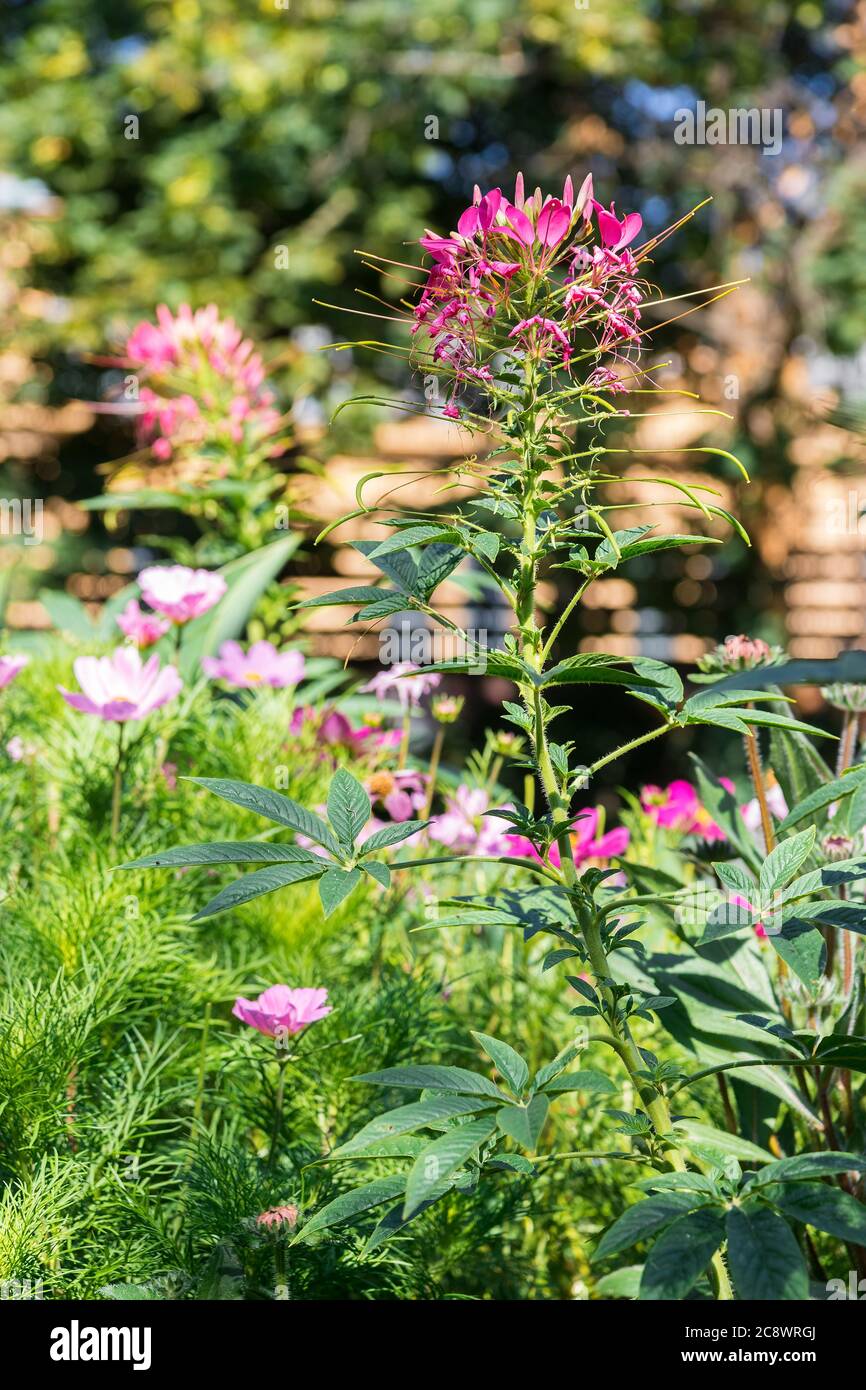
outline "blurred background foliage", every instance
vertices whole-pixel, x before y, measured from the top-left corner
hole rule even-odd
[[[217,303],[263,344],[276,385],[319,466],[335,453],[376,454],[373,416],[352,410],[325,429],[338,402],[379,378],[401,393],[409,389],[403,364],[388,357],[318,350],[330,342],[370,335],[365,320],[315,301],[362,308],[353,290],[394,295],[355,251],[414,261],[419,230],[451,228],[476,183],[509,187],[519,167],[547,188],[592,169],[599,197],[639,211],[653,234],[711,195],[712,201],[659,250],[654,273],[668,295],[747,278],[736,294],[663,330],[664,386],[686,386],[733,417],[706,434],[675,426],[668,447],[707,440],[742,455],[755,485],[729,494],[757,541],[656,565],[639,579],[641,604],[625,592],[610,605],[623,611],[613,631],[651,654],[682,661],[734,629],[785,641],[800,655],[833,655],[842,642],[862,640],[865,600],[857,492],[852,533],[817,549],[853,548],[851,590],[826,596],[809,619],[790,621],[797,580],[816,578],[804,529],[822,529],[825,503],[809,502],[815,474],[850,477],[863,469],[866,297],[863,127],[866,120],[866,6],[851,0],[754,5],[751,0],[586,0],[429,0],[419,8],[394,0],[178,0],[174,3],[9,0],[0,70],[0,442],[8,495],[45,496],[55,522],[49,543],[23,554],[40,583],[77,585],[78,596],[99,599],[121,586],[142,557],[141,536],[181,524],[175,515],[135,519],[120,536],[68,506],[100,489],[98,469],[132,447],[128,423],[89,410],[119,379],[112,359],[130,328],[160,303]],[[758,108],[782,113],[782,149],[676,143],[677,113],[702,101],[709,108]],[[7,612],[13,627],[40,623],[35,584],[21,578]],[[587,633],[600,639],[612,625],[608,611],[588,618]],[[658,450],[659,434],[639,441]]]

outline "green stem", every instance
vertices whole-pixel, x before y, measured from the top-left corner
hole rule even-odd
[[[117,840],[119,830],[121,810],[123,785],[124,746],[125,724],[121,721],[118,725],[118,733],[117,756],[115,767],[112,800],[110,835],[112,843]]]
[[[437,728],[433,744],[428,772],[428,783],[422,819],[428,819],[430,815],[436,787],[436,781],[444,740],[444,729],[440,724]]]
[[[282,1121],[287,1064],[289,1059],[287,1055],[279,1059],[279,1073],[275,1101],[275,1111],[268,1157],[266,1166],[268,1174],[272,1172],[275,1163]]]

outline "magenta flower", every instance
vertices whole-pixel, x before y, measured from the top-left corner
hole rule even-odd
[[[408,769],[393,771],[383,770],[375,772],[365,783],[366,789],[373,802],[380,802],[393,821],[404,821],[412,819],[426,805],[426,787],[427,779],[425,775]]]
[[[426,361],[432,360],[454,384],[440,412],[447,418],[460,418],[457,396],[462,387],[492,382],[504,367],[519,370],[526,355],[547,363],[550,371],[568,370],[577,346],[614,354],[621,361],[632,348],[631,376],[641,371],[637,356],[642,289],[637,284],[638,264],[628,248],[641,230],[641,215],[632,212],[621,220],[594,201],[591,175],[586,178],[576,199],[571,178],[566,179],[561,199],[537,191],[526,197],[522,176],[518,176],[512,203],[496,188],[484,194],[476,187],[472,205],[461,214],[455,231],[445,238],[429,232],[419,243],[434,261],[414,311],[413,333],[425,332],[428,342]],[[596,390],[619,390],[619,378],[604,364],[592,386]],[[531,303],[531,316],[520,312]],[[550,273],[561,266],[561,276]]]
[[[218,657],[205,657],[201,663],[206,674],[214,678],[220,679],[237,688],[253,688],[264,685],[274,688],[284,688],[297,685],[303,677],[305,666],[304,657],[297,651],[280,652],[269,642],[262,640],[252,644],[246,654],[236,641],[226,641],[220,647]]]
[[[299,735],[308,727],[313,729],[317,742],[329,746],[362,750],[366,746],[389,748],[399,747],[401,737],[399,729],[382,730],[372,725],[355,728],[342,712],[335,709],[319,711],[309,705],[294,709],[289,726],[290,733]]]
[[[497,818],[495,813],[489,812],[490,796],[486,789],[460,785],[452,796],[447,797],[445,811],[433,818],[428,831],[430,838],[453,849],[481,855],[499,855],[511,853],[511,843],[514,837],[507,834],[505,821]]]
[[[371,692],[381,699],[393,692],[397,695],[402,710],[419,707],[422,699],[441,683],[441,675],[434,673],[421,673],[416,664],[409,662],[401,662],[380,672],[361,688],[363,692]]]
[[[194,570],[181,565],[148,567],[139,573],[138,580],[143,598],[149,606],[179,625],[208,612],[224,595],[227,587],[224,579],[220,574],[203,569]]]
[[[700,801],[696,789],[687,781],[680,779],[672,781],[665,789],[652,785],[642,787],[640,796],[642,809],[658,827],[673,830],[681,835],[696,834],[710,843],[726,839],[720,826],[716,824]]]
[[[118,647],[109,658],[81,657],[74,662],[74,672],[83,693],[71,692],[58,685],[58,689],[68,704],[76,710],[118,723],[139,719],[165,704],[180,692],[183,682],[174,666],[160,667],[159,657],[155,653],[143,665],[139,652],[131,647]]]
[[[169,460],[177,449],[200,450],[204,444],[257,446],[271,437],[281,423],[272,392],[265,388],[263,360],[232,319],[221,319],[215,304],[194,312],[184,303],[175,315],[163,304],[156,309],[157,323],[138,323],[126,343],[127,361],[148,371],[157,384],[156,390],[146,385],[139,394],[139,434],[143,441],[151,441],[154,455],[161,460]],[[268,444],[271,455],[283,452],[280,444]]]
[[[144,612],[136,599],[130,599],[122,613],[118,615],[116,621],[122,632],[141,649],[151,646],[170,630],[171,624],[169,620]]]
[[[0,690],[11,683],[29,661],[29,657],[22,654],[0,656]]]
[[[589,861],[606,862],[625,853],[630,841],[630,833],[626,827],[616,827],[602,834],[602,810],[598,807],[593,807],[581,813],[570,836],[574,862],[577,867]],[[512,853],[529,856],[541,862],[541,858],[529,840],[523,837],[511,836]],[[561,866],[561,857],[558,844],[554,843],[548,853],[548,861],[557,868]]]
[[[282,983],[267,988],[254,1002],[238,996],[231,1012],[235,1017],[269,1037],[276,1037],[286,1033],[295,1034],[329,1014],[333,1010],[326,1003],[328,992],[326,988],[290,988]]]

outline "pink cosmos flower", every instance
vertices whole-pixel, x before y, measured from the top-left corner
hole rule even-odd
[[[314,730],[317,742],[328,746],[352,748],[360,750],[366,747],[399,748],[401,737],[399,729],[382,730],[372,725],[364,725],[356,729],[344,714],[334,708],[323,712],[309,706],[295,708],[289,726],[290,733],[297,735],[308,727]]]
[[[0,689],[9,685],[29,662],[29,657],[22,654],[0,656]]]
[[[442,677],[436,673],[420,673],[420,669],[416,664],[409,662],[401,662],[381,671],[360,689],[364,692],[371,692],[381,699],[392,693],[396,693],[401,707],[404,711],[410,708],[418,708],[424,696],[439,686]]]
[[[218,658],[205,657],[201,663],[206,675],[220,679],[237,688],[253,688],[264,685],[274,688],[284,688],[297,685],[303,677],[305,666],[304,657],[297,651],[280,652],[271,642],[261,640],[252,644],[246,654],[236,641],[226,641],[220,646]]]
[[[79,711],[97,716],[105,720],[121,723],[141,718],[165,704],[179,693],[183,683],[176,669],[171,665],[160,668],[159,655],[153,654],[144,665],[137,649],[121,646],[109,658],[79,657],[72,666],[83,693],[71,692],[58,685],[58,689],[69,705]]]
[[[178,624],[185,623],[209,611],[225,595],[227,584],[220,574],[203,569],[193,569],[180,565],[147,567],[137,576],[143,598],[149,606]]]
[[[409,769],[392,771],[384,770],[374,772],[364,785],[373,802],[380,802],[393,821],[405,821],[411,819],[424,808],[426,801],[426,776]]]
[[[10,760],[14,762],[21,762],[35,756],[36,748],[32,745],[26,744],[19,735],[15,735],[7,742],[5,750]]]
[[[324,988],[290,988],[282,983],[266,988],[254,1002],[238,996],[231,1012],[235,1017],[269,1037],[275,1037],[284,1033],[295,1034],[329,1014],[333,1010],[327,1003],[328,991]]]
[[[430,838],[451,848],[481,855],[510,854],[512,837],[506,833],[506,822],[489,813],[490,797],[486,789],[460,785],[454,794],[447,798],[445,811],[433,819],[428,831]]]
[[[116,620],[121,631],[141,649],[151,646],[170,630],[171,624],[169,620],[144,612],[136,599],[130,599],[122,613],[118,615]]]

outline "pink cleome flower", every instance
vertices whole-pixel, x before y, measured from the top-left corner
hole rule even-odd
[[[182,688],[182,681],[176,669],[171,665],[160,668],[159,655],[153,654],[144,665],[137,649],[121,646],[109,657],[98,658],[84,656],[75,660],[73,668],[82,693],[68,691],[60,685],[58,689],[67,703],[76,710],[97,716],[107,721],[121,723],[142,718],[174,698]]]
[[[630,841],[630,833],[626,827],[616,827],[606,832],[602,832],[602,810],[598,807],[592,807],[581,813],[570,836],[575,865],[580,866],[590,861],[604,863],[625,853]],[[541,858],[529,840],[518,836],[511,836],[512,852],[534,858],[542,863]],[[561,867],[561,857],[558,844],[554,843],[548,852],[548,861],[556,867]]]
[[[324,988],[291,988],[282,983],[266,988],[254,1002],[238,996],[232,1010],[234,1016],[266,1036],[276,1037],[285,1032],[295,1034],[329,1014],[333,1010],[327,1003],[328,991]]]
[[[177,448],[221,441],[256,445],[274,433],[281,420],[274,406],[274,394],[264,386],[265,372],[261,357],[231,318],[221,319],[215,304],[194,312],[184,303],[174,316],[165,304],[156,308],[157,323],[143,322],[137,325],[126,342],[127,361],[150,372],[158,388],[143,387],[138,396],[142,409],[138,427],[142,440],[151,441],[155,457],[167,460]],[[274,445],[271,454],[283,452],[280,445]],[[178,393],[178,383],[186,389]]]
[[[410,662],[402,662],[382,670],[360,689],[365,692],[372,692],[381,699],[392,693],[397,695],[401,709],[418,708],[423,698],[441,684],[441,676],[436,673],[421,673],[418,666]]]
[[[447,798],[444,812],[433,818],[428,831],[430,838],[453,849],[480,855],[498,855],[511,853],[511,843],[514,838],[506,832],[506,821],[497,818],[494,812],[489,811],[490,797],[486,789],[460,785],[453,794]]]
[[[226,641],[220,647],[218,657],[205,657],[201,663],[206,674],[237,688],[253,688],[265,685],[275,688],[285,688],[297,685],[303,677],[305,666],[304,655],[295,651],[280,652],[272,643],[262,640],[252,644],[246,653],[236,641]]]
[[[192,569],[181,565],[148,567],[140,572],[138,580],[143,598],[148,605],[175,623],[181,624],[200,616],[210,610],[226,592],[226,581],[220,574],[203,569]]]
[[[460,418],[456,397],[463,386],[492,381],[503,365],[525,358],[568,370],[580,331],[585,344],[621,359],[640,338],[639,320],[644,294],[637,281],[638,265],[629,248],[641,231],[642,219],[636,212],[619,219],[612,205],[608,212],[593,197],[592,175],[588,176],[576,197],[570,176],[565,182],[561,198],[542,194],[540,189],[527,198],[522,175],[518,175],[512,204],[497,187],[484,195],[476,188],[472,205],[461,214],[455,231],[445,238],[429,232],[419,242],[434,261],[414,312],[414,334],[423,331],[429,341],[429,357],[449,375],[454,385],[442,415]],[[605,365],[597,369],[590,387],[596,390],[622,390],[618,375]],[[595,216],[597,241],[593,244]]]

